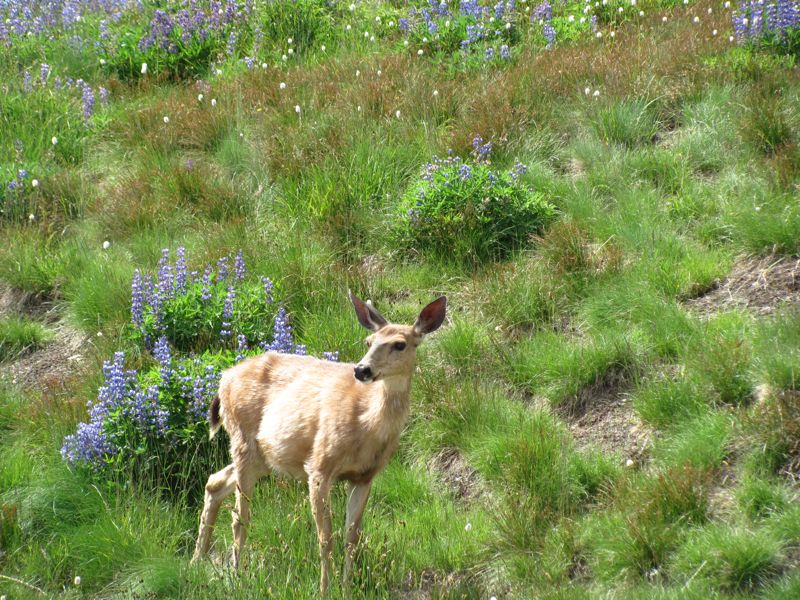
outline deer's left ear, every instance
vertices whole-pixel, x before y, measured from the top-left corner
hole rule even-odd
[[[414,332],[421,336],[428,334],[434,331],[440,327],[444,321],[446,314],[446,306],[447,300],[445,296],[441,297],[427,305],[421,312],[414,325]]]
[[[373,331],[377,331],[388,323],[386,319],[373,307],[369,304],[365,303],[349,290],[348,294],[353,305],[359,321],[362,326]]]

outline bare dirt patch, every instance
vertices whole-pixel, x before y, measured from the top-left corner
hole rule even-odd
[[[488,495],[486,487],[479,473],[469,465],[459,451],[454,448],[445,448],[428,462],[428,470],[444,484],[458,501],[468,504],[477,499]]]
[[[73,376],[78,369],[85,363],[88,345],[88,337],[83,333],[73,328],[63,324],[58,324],[54,330],[55,334],[53,341],[41,349],[21,357],[3,366],[4,374],[13,383],[27,389],[36,388],[40,389],[60,384]]]
[[[42,295],[29,293],[12,287],[0,281],[0,318],[16,315],[24,317],[29,317],[47,320],[53,318],[54,308],[52,300],[47,297]]]
[[[38,350],[24,354],[15,360],[0,365],[0,375],[13,383],[27,389],[42,388],[62,383],[74,375],[77,369],[85,363],[88,347],[88,336],[60,320],[60,315],[52,299],[22,291],[0,282],[0,318],[13,316],[46,322],[54,335],[52,341]]]
[[[707,294],[689,300],[685,303],[692,311],[701,316],[708,317],[721,310],[735,308],[747,309],[759,316],[771,314],[781,306],[800,303],[800,258],[772,254],[762,257],[742,257],[736,261],[728,277],[717,283]]]
[[[652,444],[653,432],[637,416],[630,400],[630,383],[623,373],[612,370],[604,377],[581,391],[571,409],[565,416],[578,450],[598,449],[608,454],[619,454],[625,459],[641,465],[646,459]]]

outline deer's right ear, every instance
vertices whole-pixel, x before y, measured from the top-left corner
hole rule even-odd
[[[428,334],[434,331],[440,327],[444,321],[446,313],[446,306],[447,300],[445,296],[441,297],[427,305],[421,312],[414,325],[414,331],[420,336]]]
[[[370,305],[365,303],[350,291],[348,291],[349,297],[353,305],[359,321],[362,326],[372,331],[376,331],[387,324],[388,322],[375,308]]]

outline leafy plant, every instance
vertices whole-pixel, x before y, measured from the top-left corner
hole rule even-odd
[[[401,212],[396,232],[399,243],[404,247],[430,251],[439,256],[477,262],[505,256],[515,249],[522,247],[531,236],[541,231],[555,217],[555,207],[540,194],[527,186],[519,179],[525,172],[525,166],[518,163],[511,171],[503,172],[493,170],[487,160],[492,146],[477,136],[473,142],[475,163],[470,164],[455,155],[441,160],[436,157],[426,165],[417,182],[411,186],[401,202]]]

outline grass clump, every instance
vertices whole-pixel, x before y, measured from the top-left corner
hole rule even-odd
[[[784,558],[780,542],[763,529],[752,531],[743,528],[720,524],[707,526],[688,538],[686,542],[678,551],[672,568],[676,574],[686,577],[695,577],[710,583],[716,588],[730,594],[743,593],[753,593],[770,581],[780,572]]]
[[[541,231],[555,216],[555,208],[539,193],[525,186],[519,179],[526,169],[520,163],[512,171],[504,172],[492,170],[487,160],[492,146],[476,136],[474,143],[476,162],[470,164],[455,155],[442,159],[435,158],[426,166],[417,183],[413,184],[402,200],[396,232],[399,245],[405,249],[414,248],[448,260],[458,260],[476,263],[508,256],[510,252],[525,245],[531,236]]]
[[[32,320],[15,317],[0,318],[0,362],[12,360],[25,353],[39,348],[47,344],[53,337],[51,332],[42,324]]]

